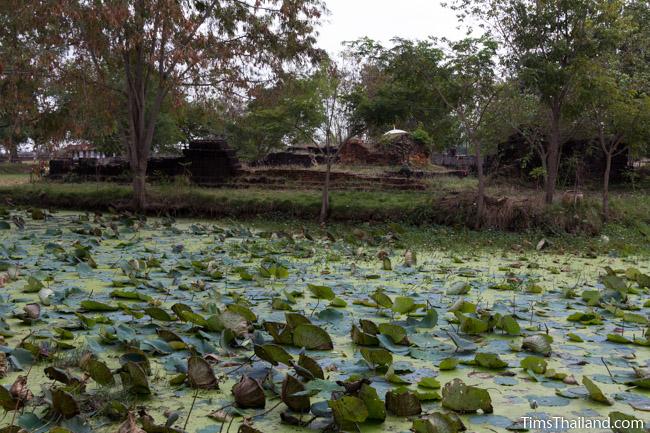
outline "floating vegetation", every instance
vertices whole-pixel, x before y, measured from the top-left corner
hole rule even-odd
[[[401,241],[399,227],[367,232],[358,229],[349,234],[264,232],[233,224],[226,226],[168,219],[145,220],[129,215],[52,214],[39,211],[5,213],[0,232],[0,405],[5,412],[2,432],[116,432],[255,432],[317,430],[378,432],[383,431],[447,432],[521,430],[523,417],[581,416],[620,419],[647,419],[650,405],[649,259],[558,255],[544,250],[526,253],[509,251],[418,251]]]

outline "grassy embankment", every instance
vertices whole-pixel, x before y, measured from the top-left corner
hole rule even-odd
[[[613,192],[612,202],[613,220],[604,226],[600,218],[597,192],[589,193],[578,206],[557,204],[549,208],[542,206],[538,192],[510,186],[491,187],[488,194],[494,198],[488,208],[488,228],[479,233],[465,229],[474,216],[473,195],[474,183],[472,179],[438,178],[433,180],[429,191],[332,191],[331,222],[342,230],[352,225],[366,224],[369,232],[376,223],[399,223],[405,226],[403,237],[405,241],[439,247],[465,245],[532,248],[542,236],[552,240],[554,249],[581,250],[597,249],[606,251],[613,249],[621,253],[650,252],[650,196],[647,192]],[[320,206],[320,192],[316,190],[215,189],[195,187],[177,183],[148,186],[150,215],[170,215],[181,217],[248,219],[267,227],[292,229],[316,221]],[[0,170],[0,197],[4,202],[15,205],[65,209],[105,211],[111,209],[129,209],[131,190],[129,185],[106,183],[90,183],[71,184],[42,182],[30,184],[24,174],[21,183],[12,183],[9,176],[20,176],[15,174],[3,174]],[[609,242],[597,236],[602,234],[609,238]],[[500,197],[508,197],[504,200],[495,200]]]
[[[4,163],[0,163],[0,187],[19,185],[28,183],[30,180],[30,175],[33,165],[24,163],[18,164]]]

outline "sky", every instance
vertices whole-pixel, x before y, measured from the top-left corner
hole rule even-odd
[[[424,39],[431,35],[439,37],[445,36],[451,39],[463,37],[463,32],[457,29],[458,23],[454,12],[441,6],[438,0],[325,0],[330,13],[324,20],[319,32],[319,46],[332,54],[336,54],[342,50],[341,42],[353,40],[366,36],[387,44],[391,38],[397,36],[408,39]]]

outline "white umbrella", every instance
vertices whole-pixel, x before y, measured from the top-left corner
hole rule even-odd
[[[403,130],[397,129],[392,129],[384,134],[385,136],[388,135],[395,135],[408,134],[408,132]]]

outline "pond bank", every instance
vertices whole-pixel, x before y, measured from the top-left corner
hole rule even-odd
[[[596,198],[587,198],[577,206],[558,204],[546,209],[533,195],[519,194],[501,195],[488,198],[485,229],[513,232],[535,231],[547,235],[575,234],[593,236],[627,230],[633,242],[642,242],[650,232],[650,199],[644,194],[630,195],[612,200],[614,221],[606,227],[602,224]],[[298,220],[308,222],[317,220],[320,209],[320,191],[313,190],[213,189],[174,184],[148,186],[149,204],[147,214],[154,216],[170,215],[176,217]],[[456,228],[469,227],[475,219],[474,193],[469,190],[447,190],[443,188],[439,191],[332,191],[330,222],[341,223],[388,222],[419,226],[442,225]],[[127,185],[104,183],[65,184],[61,183],[37,183],[0,188],[0,196],[6,204],[47,208],[99,211],[131,209],[131,188]]]

